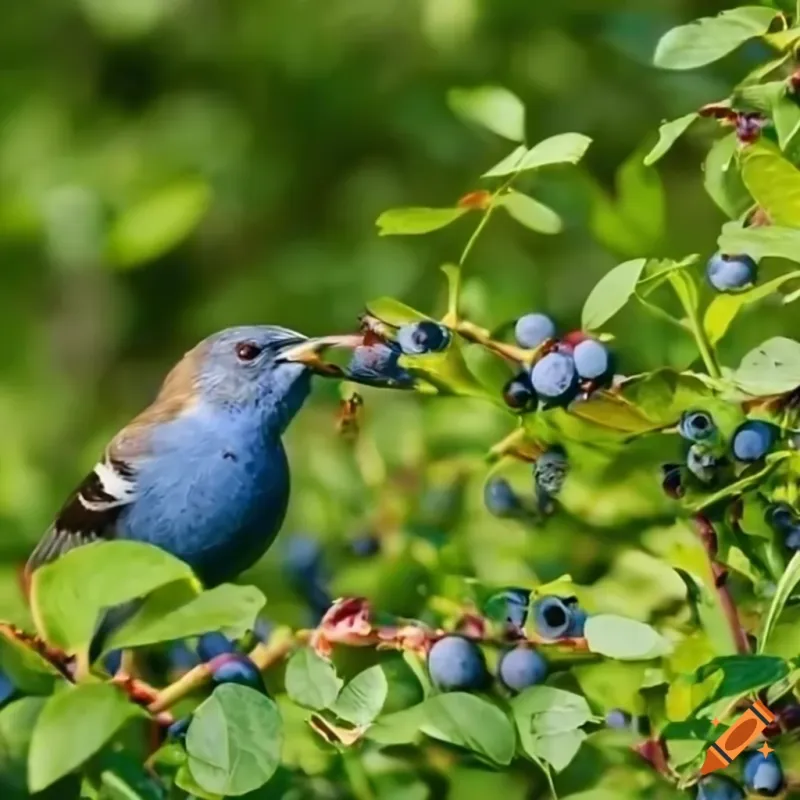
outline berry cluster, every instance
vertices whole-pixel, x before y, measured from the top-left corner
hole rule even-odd
[[[491,677],[483,651],[476,641],[463,635],[455,633],[443,636],[432,645],[428,654],[428,669],[432,682],[440,691],[479,691],[488,689],[491,684]],[[538,637],[549,642],[583,637],[587,614],[579,606],[575,597],[563,598],[549,594],[534,602],[531,611],[532,624]],[[502,686],[510,692],[520,692],[529,687],[544,681],[550,671],[547,662],[530,641],[518,641],[512,648],[504,650],[497,663],[496,674]],[[503,604],[504,639],[519,640],[523,635],[522,630],[528,619],[530,592],[522,589],[508,588],[492,599]]]
[[[605,345],[580,331],[575,331],[558,340],[555,323],[547,316],[540,313],[531,313],[519,318],[515,326],[515,338],[520,347],[536,350],[538,357],[530,368],[524,368],[508,381],[503,390],[503,396],[507,405],[515,411],[526,412],[535,411],[541,402],[542,408],[567,407],[582,391],[586,396],[596,389],[610,385],[614,374],[613,356]]]
[[[746,793],[750,796],[776,797],[782,793],[785,787],[785,779],[779,758],[773,751],[765,756],[762,752],[753,752],[746,756],[742,771],[744,788],[733,778],[722,775],[710,775],[701,779],[697,787],[697,800],[744,800]]]

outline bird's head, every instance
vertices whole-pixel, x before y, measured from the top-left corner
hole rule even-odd
[[[260,411],[281,433],[303,404],[309,392],[311,372],[307,363],[282,358],[286,353],[314,341],[299,333],[282,327],[262,325],[234,327],[218,332],[202,342],[188,357],[195,353],[199,356],[197,380],[198,389],[206,400],[235,409]]]

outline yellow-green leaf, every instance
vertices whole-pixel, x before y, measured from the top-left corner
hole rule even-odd
[[[773,146],[759,141],[743,148],[740,153],[741,174],[745,185],[759,207],[768,214],[774,225],[800,228],[800,171]]]

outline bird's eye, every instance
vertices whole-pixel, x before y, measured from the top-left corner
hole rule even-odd
[[[236,345],[236,354],[240,361],[253,361],[261,352],[261,348],[252,342],[241,342]]]

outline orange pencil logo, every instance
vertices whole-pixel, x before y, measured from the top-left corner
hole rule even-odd
[[[703,764],[700,771],[703,776],[726,767],[746,749],[775,718],[771,711],[760,701],[756,701],[740,716],[738,720],[709,747]],[[765,744],[763,749],[765,757],[771,749]]]

